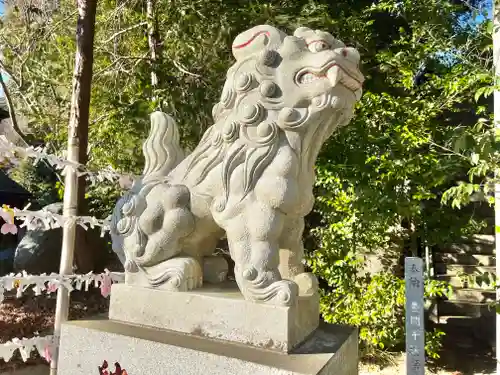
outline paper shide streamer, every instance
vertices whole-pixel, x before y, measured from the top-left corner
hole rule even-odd
[[[3,205],[0,211],[0,216],[4,221],[4,222],[0,228],[0,233],[4,235],[9,233],[14,235],[17,234],[17,227],[14,222],[14,212],[9,206],[5,205]]]
[[[2,303],[6,291],[16,290],[16,297],[20,299],[30,286],[35,295],[40,295],[44,292],[48,294],[56,292],[61,287],[65,287],[68,291],[79,290],[83,290],[88,291],[91,286],[99,288],[103,297],[108,297],[111,292],[111,285],[114,283],[119,283],[124,281],[124,273],[118,273],[105,270],[105,272],[98,274],[89,273],[85,274],[66,275],[52,274],[31,275],[24,272],[16,274],[10,274],[0,278],[0,303]],[[15,338],[8,342],[0,345],[0,358],[7,363],[18,349],[24,362],[30,357],[33,350],[37,350],[41,357],[50,362],[55,351],[58,345],[58,339],[54,336],[46,336],[42,337],[36,336],[32,338],[25,338],[21,339]]]
[[[0,304],[4,301],[5,292],[16,291],[16,298],[20,298],[29,288],[37,295],[54,293],[62,286],[69,291],[78,290],[88,291],[91,286],[99,288],[103,297],[108,297],[111,291],[111,284],[124,281],[124,274],[112,272],[106,270],[102,273],[97,274],[67,275],[51,274],[31,275],[24,272],[0,277]],[[118,184],[123,189],[130,189],[136,181],[136,176],[120,174],[110,167],[96,172],[88,170],[85,166],[48,153],[44,147],[18,147],[0,136],[0,165],[18,165],[22,160],[31,159],[35,165],[42,160],[61,172],[64,177],[69,171],[75,172],[78,177],[84,177],[92,184],[101,183],[107,181]],[[29,211],[28,206],[22,210],[4,205],[0,209],[0,216],[3,220],[0,229],[2,235],[17,234],[18,230],[15,220],[22,221],[20,227],[25,227],[29,230],[41,229],[46,230],[60,228],[65,226],[78,225],[85,229],[101,227],[101,238],[110,227],[110,218],[102,220],[89,216],[81,216],[69,217],[53,213],[43,209],[38,211]],[[16,338],[0,345],[0,358],[7,362],[11,360],[17,349],[20,353],[23,361],[27,361],[33,351],[37,350],[41,357],[50,362],[58,346],[59,340],[57,336],[47,336],[41,337],[37,335],[31,338]],[[124,370],[118,375],[127,375]],[[102,369],[107,373],[108,369]]]
[[[25,362],[30,358],[32,352],[36,350],[40,356],[48,362],[50,362],[57,347],[57,341],[54,336],[50,335],[41,337],[37,336],[30,338],[15,338],[7,342],[0,345],[0,358],[7,362],[11,360],[16,350],[20,352],[22,360]]]
[[[52,154],[47,153],[45,148],[41,147],[29,147],[25,148],[17,146],[3,138],[0,138],[0,161],[4,164],[18,165],[22,160],[29,159],[33,159],[34,164],[44,160],[53,167],[61,171],[62,176],[66,174],[68,170],[74,171],[79,178],[83,176],[93,184],[106,181],[113,182],[117,182],[124,189],[130,189],[136,178],[135,176],[121,174],[109,167],[99,171],[90,171],[82,164],[76,163]]]
[[[16,290],[16,297],[19,298],[30,288],[38,296],[44,292],[48,294],[56,292],[60,287],[64,287],[70,292],[74,290],[83,290],[88,291],[91,286],[100,288],[102,296],[108,297],[111,291],[111,285],[114,283],[120,283],[124,281],[124,273],[111,272],[106,269],[105,272],[98,274],[91,273],[70,275],[61,275],[53,273],[49,275],[44,274],[38,275],[31,275],[24,272],[16,274],[10,274],[0,278],[0,303],[3,301],[5,292]]]
[[[14,222],[14,218],[21,221],[20,227],[25,227],[29,230],[34,230],[38,229],[45,230],[60,228],[66,225],[77,225],[82,227],[87,231],[89,227],[93,229],[97,227],[101,227],[101,238],[110,228],[110,218],[102,220],[91,216],[79,216],[69,217],[50,212],[45,209],[34,211],[27,210],[29,206],[22,210],[4,205],[0,210],[0,216],[4,219],[5,223],[0,228],[2,234],[12,233],[17,234],[17,228]]]

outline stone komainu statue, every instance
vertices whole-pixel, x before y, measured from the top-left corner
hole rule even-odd
[[[236,62],[228,71],[220,101],[213,108],[214,125],[207,130],[199,144],[190,155],[185,157],[179,145],[178,129],[173,119],[158,111],[151,116],[152,128],[143,148],[146,163],[142,179],[118,202],[113,213],[111,231],[114,248],[125,265],[126,283],[183,291],[200,287],[203,279],[203,258],[213,254],[217,242],[226,234],[231,257],[235,263],[235,279],[245,299],[290,306],[298,295],[307,295],[318,291],[315,276],[304,272],[302,235],[304,227],[304,217],[313,207],[314,163],[322,145],[336,129],[349,123],[356,103],[361,98],[363,77],[359,69],[360,54],[328,33],[301,27],[291,37],[268,25],[261,25],[244,32],[236,37],[232,49]]]

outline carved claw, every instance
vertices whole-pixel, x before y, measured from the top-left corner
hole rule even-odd
[[[161,287],[168,290],[177,291],[188,291],[202,286],[202,270],[200,265],[196,259],[189,257],[180,257],[171,259],[145,270],[150,285],[154,287]]]
[[[279,280],[281,281],[276,281],[266,287],[261,289],[249,287],[245,288],[245,296],[250,299],[256,302],[262,302],[282,306],[290,306],[294,304],[298,295],[299,288],[296,283],[288,280]]]
[[[255,268],[251,267],[244,270],[241,274],[242,278],[237,280],[241,290],[246,299],[254,301],[272,304],[282,306],[290,306],[294,304],[299,293],[298,285],[294,282],[289,280],[280,280],[279,272],[258,272]]]

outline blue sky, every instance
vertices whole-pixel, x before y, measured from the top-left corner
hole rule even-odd
[[[488,14],[487,13],[487,18],[490,19],[492,19],[492,6],[490,1],[486,1],[483,5],[483,9],[486,9]],[[486,18],[482,15],[478,15],[475,19],[474,21],[477,23],[480,23],[484,21],[485,19]],[[1,9],[0,7],[0,11],[1,13]]]

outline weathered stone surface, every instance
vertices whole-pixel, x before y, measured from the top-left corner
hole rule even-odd
[[[62,241],[62,228],[55,229],[27,231],[17,246],[14,257],[14,271],[19,272],[25,270],[29,273],[35,274],[57,272],[59,271],[59,267]],[[107,251],[107,238],[100,238],[100,230],[90,228],[86,231],[78,231],[77,251],[75,255],[75,262],[79,268],[79,272],[85,272],[101,270],[110,262],[112,262],[116,255]],[[62,214],[62,203],[55,203],[42,208],[52,213]],[[85,254],[85,259],[81,259],[80,254]]]
[[[317,295],[298,298],[293,306],[275,306],[264,304],[255,304],[245,300],[234,283],[225,283],[217,286],[209,286],[184,293],[180,293],[139,287],[134,285],[114,284],[112,288],[109,315],[109,319],[130,323],[143,325],[211,338],[220,339],[263,348],[285,352],[289,351],[304,340],[319,326],[319,301]]]
[[[189,335],[104,320],[67,322],[62,324],[58,375],[86,375],[99,373],[97,369],[105,359],[113,370],[113,364],[117,362],[130,374],[164,375],[169,374],[198,375],[358,375],[358,354],[357,333],[355,329],[331,325],[322,326],[300,347],[289,355],[238,344],[209,339],[204,337]]]
[[[117,204],[113,213],[111,232],[114,248],[124,263],[129,284],[184,291],[199,287],[203,278],[203,258],[213,254],[218,240],[226,234],[231,256],[235,263],[234,276],[246,300],[293,307],[298,297],[317,294],[317,280],[310,274],[304,273],[302,236],[305,216],[313,207],[314,164],[322,145],[336,129],[350,123],[356,102],[361,98],[363,76],[359,69],[360,54],[326,32],[299,27],[291,37],[269,25],[260,25],[236,36],[232,48],[235,64],[229,69],[220,100],[213,108],[214,125],[207,130],[199,144],[190,155],[185,156],[179,145],[179,133],[175,121],[165,113],[155,112],[151,117],[151,131],[143,147],[145,162],[143,176]]]

